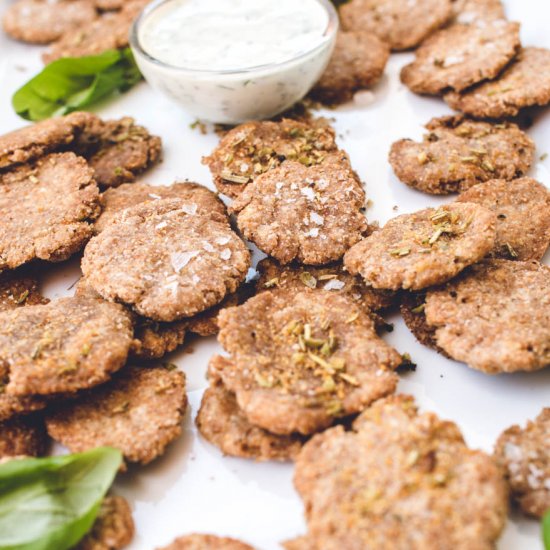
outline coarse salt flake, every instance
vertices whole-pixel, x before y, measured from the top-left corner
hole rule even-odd
[[[189,251],[191,252],[186,252],[172,253],[170,256],[171,263],[174,270],[178,273],[194,258],[199,255],[199,251]]]
[[[313,201],[315,198],[315,194],[314,190],[310,187],[304,187],[300,189],[301,193],[301,194],[305,196],[308,200]]]
[[[323,225],[324,221],[324,217],[315,212],[311,212],[310,215],[310,220],[314,223],[318,225]]]
[[[193,215],[197,213],[198,208],[197,204],[193,203],[189,203],[191,204],[184,204],[181,208],[182,211],[189,215]]]
[[[345,286],[345,282],[341,281],[337,279],[332,279],[327,282],[324,286],[324,290],[330,291],[331,290],[338,290],[336,291],[342,290]]]

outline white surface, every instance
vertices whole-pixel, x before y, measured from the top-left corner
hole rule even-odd
[[[292,465],[259,463],[222,457],[219,451],[198,436],[191,418],[196,414],[205,382],[204,375],[208,358],[220,349],[214,339],[195,340],[171,358],[187,373],[191,413],[186,416],[184,433],[164,457],[147,467],[133,469],[117,481],[115,490],[131,500],[137,531],[131,550],[150,550],[188,532],[209,532],[238,537],[263,550],[280,549],[278,542],[304,532],[301,503],[292,487]],[[497,436],[505,427],[534,417],[544,405],[550,405],[550,369],[536,373],[492,377],[475,372],[464,365],[450,361],[419,345],[397,316],[388,320],[395,323],[395,330],[387,339],[401,352],[409,352],[418,366],[417,372],[404,375],[399,390],[414,394],[422,406],[458,423],[470,445],[490,451]],[[363,106],[349,105],[327,114],[334,117],[340,144],[351,156],[354,166],[367,185],[367,193],[373,204],[368,213],[369,220],[384,221],[397,214],[444,202],[411,190],[396,180],[386,159],[391,143],[400,137],[421,137],[423,124],[432,117],[450,112],[441,100],[416,97],[398,82],[399,68],[410,59],[410,54],[392,55],[386,76],[374,92],[373,102]],[[160,185],[186,178],[211,185],[209,172],[200,162],[201,156],[210,152],[217,142],[215,134],[204,135],[189,129],[191,119],[144,83],[128,94],[96,109],[104,117],[133,116],[164,140],[164,162],[143,179]],[[39,49],[15,44],[0,35],[0,134],[23,125],[10,108],[10,97],[17,88],[40,68]],[[550,5],[540,0],[508,0],[508,18],[521,21],[523,44],[550,47],[547,23],[550,19]],[[537,522],[514,516],[510,521],[499,545],[499,550],[542,550]],[[67,264],[51,267],[46,288],[49,297],[64,295],[79,276],[78,259]],[[537,159],[550,149],[550,110],[539,114],[529,133],[538,144]],[[550,185],[550,161],[537,162],[530,175]]]

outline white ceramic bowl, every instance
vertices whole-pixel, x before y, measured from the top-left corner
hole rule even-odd
[[[173,99],[196,118],[217,123],[236,124],[249,120],[269,118],[288,109],[307,94],[325,70],[333,51],[338,27],[338,16],[330,0],[317,0],[328,12],[328,23],[321,39],[312,49],[282,63],[270,64],[239,70],[226,70],[220,71],[187,69],[173,66],[154,58],[143,49],[140,40],[140,31],[144,22],[153,11],[175,0],[156,0],[147,6],[133,24],[130,36],[130,44],[140,70],[151,86]]]

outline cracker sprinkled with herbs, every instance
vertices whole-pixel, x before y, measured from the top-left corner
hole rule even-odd
[[[224,310],[220,316],[220,342],[231,355],[227,364],[217,372],[227,389],[235,393],[238,404],[250,422],[274,433],[287,434],[294,432],[308,434],[328,426],[336,418],[357,412],[379,397],[390,393],[395,389],[396,378],[393,371],[401,361],[400,355],[377,336],[373,322],[350,297],[342,294],[303,292],[266,291],[251,299],[241,306]]]
[[[486,208],[468,203],[458,203],[441,207],[437,209],[431,208],[393,218],[381,229],[352,247],[345,255],[344,264],[349,273],[361,275],[367,283],[376,288],[394,290],[403,289],[418,290],[447,281],[456,275],[466,267],[478,261],[494,248],[496,233],[496,216]]]
[[[404,394],[377,401],[355,420],[350,431],[338,426],[313,437],[304,447],[296,462],[294,484],[304,503],[308,534],[284,545],[290,550],[307,548],[329,550],[378,548],[476,548],[480,550],[492,550],[507,521],[507,487],[501,471],[488,454],[467,448],[460,431],[454,423],[441,420],[433,413],[418,414],[413,398]]]
[[[505,259],[530,260],[541,260],[550,245],[550,191],[542,184],[531,178],[520,178],[512,181],[492,180],[475,186],[460,195],[456,201],[480,204],[496,213],[496,245],[491,255]]]
[[[131,367],[126,367],[109,382],[81,396],[78,400],[65,402],[47,416],[46,423],[49,435],[67,447],[73,452],[80,452],[100,446],[110,446],[120,449],[126,461],[144,464],[150,462],[164,453],[166,446],[181,434],[181,424],[187,405],[187,397],[185,391],[185,376],[180,370],[171,370],[161,367]]]
[[[256,177],[278,166],[286,160],[296,161],[305,166],[315,165],[323,161],[329,153],[337,151],[334,131],[325,119],[316,119],[306,122],[289,119],[283,119],[277,122],[266,121],[245,123],[229,131],[222,139],[211,155],[203,159],[203,163],[208,165],[213,176],[215,185],[220,192],[235,199]]]
[[[0,313],[0,364],[5,364],[9,370],[9,381],[4,389],[8,394],[18,396],[54,394],[88,388],[106,381],[112,373],[121,368],[125,362],[132,339],[133,329],[129,315],[119,305],[87,298],[60,298],[45,305],[28,306]]]
[[[515,62],[510,65],[494,80],[486,82],[460,93],[454,92],[447,93],[444,97],[445,101],[453,108],[473,116],[481,118],[499,118],[517,115],[521,109],[532,106],[544,106],[550,102],[550,50],[530,47],[522,49]]]
[[[411,187],[432,194],[441,195],[466,190],[477,183],[496,178],[511,180],[526,173],[534,161],[535,145],[531,139],[514,124],[506,122],[497,124],[477,121],[459,115],[432,119],[426,126],[429,132],[425,134],[421,143],[407,139],[399,140],[392,145],[389,159],[397,177]]]

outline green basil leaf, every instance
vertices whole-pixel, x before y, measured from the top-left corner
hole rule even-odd
[[[82,109],[116,92],[125,92],[142,78],[129,47],[122,50],[108,50],[99,55],[74,58],[62,58],[51,63],[18,90],[12,98],[12,105],[18,115],[28,120],[36,121]]]
[[[542,534],[545,550],[550,550],[550,508],[543,517],[542,524]]]
[[[66,550],[76,545],[91,528],[97,516],[101,503],[121,464],[123,458],[119,450],[103,446],[84,453],[44,458],[32,458],[10,461],[0,465],[0,550]]]

